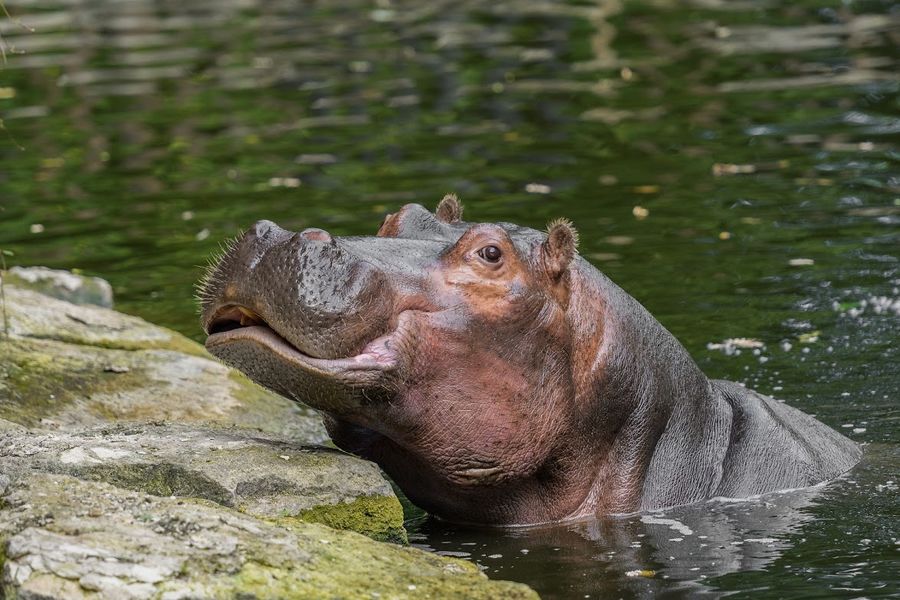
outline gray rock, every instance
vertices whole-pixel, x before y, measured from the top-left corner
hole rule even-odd
[[[2,568],[0,595],[8,600],[59,598],[73,599],[296,598],[537,598],[533,591],[520,584],[488,580],[475,565],[410,548],[376,542],[363,536],[307,522],[286,528],[204,500],[164,498],[58,474],[26,474],[3,499],[7,507],[0,512],[0,557]]]
[[[316,412],[266,391],[210,357],[203,347],[175,332],[151,324],[138,318],[95,306],[79,306],[7,284],[5,294],[11,334],[0,343],[0,418],[29,427],[77,429],[104,423],[162,421],[238,427],[270,433],[304,443],[320,443],[328,438]]]
[[[0,483],[35,472],[65,474],[156,495],[200,498],[287,526],[303,522],[319,522],[341,529],[350,529],[384,541],[406,542],[402,507],[376,465],[329,448],[295,445],[282,441],[217,430],[206,430],[177,425],[121,425],[78,432],[0,432]]]
[[[69,271],[51,269],[44,267],[12,267],[4,276],[4,283],[33,290],[50,296],[76,304],[89,304],[109,308],[113,307],[113,293],[111,285],[105,279],[80,275]]]
[[[142,319],[97,306],[75,304],[20,287],[7,281],[4,286],[11,336],[17,337],[43,339],[96,347],[129,350],[160,348],[176,350],[203,356],[205,352],[201,346],[170,330],[148,323]]]
[[[11,431],[26,431],[26,428],[16,423],[11,422],[4,419],[0,419],[0,432]]]

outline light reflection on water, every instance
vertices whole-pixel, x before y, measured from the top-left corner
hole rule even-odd
[[[508,532],[466,530],[426,519],[410,508],[412,537],[418,545],[474,559],[492,576],[525,581],[550,598],[722,595],[765,597],[883,597],[897,592],[898,512],[898,323],[900,222],[897,96],[897,4],[880,0],[630,2],[338,0],[326,3],[208,1],[4,0],[23,25],[0,19],[7,56],[0,82],[0,247],[15,251],[12,262],[84,269],[112,280],[120,308],[200,338],[190,294],[204,263],[219,242],[264,217],[291,228],[319,225],[337,234],[373,233],[384,214],[409,201],[432,206],[447,190],[459,192],[472,219],[513,221],[540,228],[552,217],[568,216],[581,230],[581,252],[644,304],[682,340],[708,375],[737,380],[792,403],[867,445],[865,462],[844,479],[824,488],[771,496],[745,503],[715,502],[669,510],[653,519],[627,517]],[[736,352],[722,351],[736,337],[754,342]]]
[[[538,582],[538,589],[556,587],[550,594],[562,597],[607,597],[616,592],[653,597],[664,591],[680,590],[697,592],[714,590],[706,583],[710,579],[732,573],[763,570],[793,545],[790,537],[815,518],[803,509],[812,507],[821,490],[806,490],[747,501],[715,500],[707,503],[636,516],[594,520],[562,526],[508,531],[498,540],[498,533],[488,537],[481,532],[468,532],[432,522],[424,526],[414,540],[421,547],[475,561],[490,574],[498,577]],[[480,541],[458,542],[473,538]]]
[[[418,547],[475,561],[491,576],[528,582],[549,598],[664,597],[698,596],[722,597],[738,590],[768,597],[827,597],[823,582],[839,597],[842,591],[866,592],[867,597],[885,596],[897,590],[884,566],[896,552],[896,544],[881,538],[878,522],[854,522],[855,536],[838,549],[829,526],[855,516],[855,510],[841,514],[864,488],[880,493],[872,503],[888,513],[896,511],[897,481],[883,485],[875,484],[898,458],[877,447],[868,457],[869,465],[828,485],[807,489],[775,493],[747,500],[722,499],[640,515],[601,519],[556,526],[485,532],[419,518],[418,531],[410,540]],[[834,563],[816,564],[831,553],[831,560],[854,557],[851,569],[835,570]],[[823,554],[810,561],[807,548],[818,543]],[[872,462],[885,469],[872,478]],[[809,585],[818,576],[822,579],[818,585]]]

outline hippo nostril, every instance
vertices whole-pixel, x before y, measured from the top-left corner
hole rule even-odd
[[[297,235],[300,240],[305,241],[309,241],[332,242],[333,240],[332,236],[327,232],[321,229],[315,228],[308,228],[298,234]]]
[[[274,222],[267,220],[260,220],[255,223],[252,227],[252,231],[257,238],[263,238],[267,236],[277,226]]]

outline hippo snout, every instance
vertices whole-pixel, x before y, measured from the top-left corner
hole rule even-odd
[[[224,314],[239,314],[230,309],[244,309],[240,314],[253,314],[253,326],[266,325],[302,353],[317,358],[340,358],[354,355],[369,342],[389,330],[393,294],[388,279],[382,271],[322,229],[309,228],[297,233],[283,229],[271,221],[263,220],[254,224],[232,247],[214,267],[202,291],[203,324],[208,333],[233,328],[235,323],[216,322]]]

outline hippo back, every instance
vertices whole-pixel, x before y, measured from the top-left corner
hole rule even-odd
[[[724,461],[722,478],[715,495],[730,497],[745,497],[775,490],[810,486],[830,480],[847,471],[859,461],[862,451],[857,444],[809,415],[782,402],[730,381],[714,380],[713,385],[730,405],[733,415],[728,449]]]

